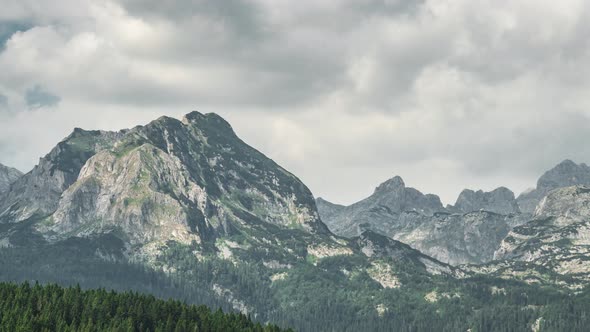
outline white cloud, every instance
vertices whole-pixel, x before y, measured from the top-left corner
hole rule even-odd
[[[113,129],[145,122],[162,114],[179,115],[193,109],[218,112],[227,117],[244,139],[301,177],[316,194],[341,202],[350,202],[369,193],[379,182],[399,173],[407,183],[427,192],[439,193],[450,203],[464,187],[491,189],[502,184],[518,191],[532,185],[540,173],[565,158],[590,162],[590,148],[586,147],[590,98],[587,92],[590,85],[589,5],[583,0],[546,1],[438,0],[423,1],[355,0],[305,1],[234,0],[228,1],[44,0],[0,1],[2,34],[15,30],[0,51],[0,96],[0,161],[25,169],[75,126]],[[26,105],[26,92],[37,85],[61,101],[32,111]]]

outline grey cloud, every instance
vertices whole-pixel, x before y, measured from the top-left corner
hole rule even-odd
[[[25,31],[32,27],[31,25],[26,23],[21,22],[17,22],[3,21],[0,20],[0,53],[4,50],[6,46],[6,42],[8,41],[13,34],[19,31]]]
[[[370,0],[368,1],[354,1],[351,5],[352,8],[368,14],[375,15],[415,15],[418,10],[427,0],[393,0],[395,1],[387,0]]]
[[[2,94],[0,94],[0,112],[4,111],[8,109],[8,98]]]
[[[237,39],[241,39],[247,37],[247,39],[255,39],[262,38],[266,33],[266,28],[263,22],[263,8],[257,6],[254,2],[242,0],[211,1],[205,0],[188,1],[182,0],[164,1],[150,0],[146,1],[134,0],[122,0],[124,7],[128,10],[130,14],[150,18],[157,17],[171,20],[178,22],[189,20],[194,17],[203,16],[221,22],[233,31]],[[190,35],[190,31],[186,31],[186,35]]]
[[[25,100],[28,107],[32,109],[36,109],[44,107],[50,107],[57,106],[61,100],[60,97],[49,92],[44,88],[40,85],[36,85],[31,88],[27,89],[25,93]]]

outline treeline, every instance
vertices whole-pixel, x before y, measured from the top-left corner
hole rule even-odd
[[[176,332],[189,331],[226,331],[279,332],[283,330],[274,325],[263,326],[259,323],[255,323],[246,315],[235,313],[223,313],[221,309],[213,312],[206,306],[188,305],[175,300],[164,301],[153,296],[128,292],[118,293],[102,289],[94,290],[83,290],[79,287],[62,288],[56,285],[22,284],[0,283],[0,331],[109,331],[137,332],[150,331],[172,331]]]

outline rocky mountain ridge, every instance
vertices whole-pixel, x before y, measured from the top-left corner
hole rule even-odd
[[[323,199],[317,199],[316,203],[322,219],[334,233],[347,237],[356,236],[366,230],[372,230],[408,244],[417,249],[441,261],[452,265],[465,264],[481,264],[492,260],[494,252],[511,228],[524,222],[525,218],[519,213],[518,206],[512,192],[506,188],[501,187],[491,192],[464,190],[459,197],[455,206],[443,207],[437,195],[424,195],[415,189],[406,187],[401,177],[397,176],[379,185],[371,196],[357,203],[347,206],[333,204]]]
[[[500,187],[490,192],[476,191],[466,189],[461,192],[454,206],[448,205],[445,209],[441,206],[425,204],[421,197],[412,201],[413,195],[404,196],[399,194],[401,188],[406,188],[400,177],[393,178],[381,184],[372,196],[349,206],[340,206],[321,199],[316,200],[320,214],[330,229],[338,235],[349,237],[357,235],[365,230],[370,229],[405,243],[427,254],[451,265],[466,264],[484,264],[492,261],[503,240],[512,229],[538,217],[533,215],[537,205],[543,202],[543,198],[553,190],[575,184],[583,184],[590,183],[590,167],[584,164],[579,165],[569,160],[565,160],[540,177],[536,189],[515,198],[514,193],[505,187]],[[383,199],[379,196],[391,198]]]
[[[590,186],[590,167],[583,163],[579,164],[567,159],[546,172],[539,178],[535,189],[521,194],[517,197],[518,204],[522,212],[533,214],[537,205],[551,190],[560,188],[578,185]]]
[[[445,210],[438,196],[429,194],[423,194],[419,191],[410,187],[406,187],[404,182],[399,175],[379,185],[371,196],[349,206],[341,206],[330,203],[324,200],[315,200],[321,212],[322,219],[331,230],[335,233],[342,236],[353,236],[361,234],[364,225],[371,225],[383,220],[399,219],[399,215],[405,213],[416,213],[431,216],[438,212],[443,212]]]

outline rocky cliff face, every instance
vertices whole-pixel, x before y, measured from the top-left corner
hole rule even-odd
[[[522,212],[529,213],[533,213],[537,205],[551,190],[564,187],[579,185],[590,185],[590,167],[583,163],[581,164],[577,164],[570,160],[565,160],[545,173],[540,177],[534,190],[521,194],[518,198],[518,203]]]
[[[34,216],[47,216],[55,211],[61,194],[71,185],[75,182],[81,169],[88,159],[98,151],[113,145],[124,133],[117,133],[98,131],[87,131],[80,129],[75,129],[73,133],[61,142],[48,154],[40,160],[38,165],[31,171],[14,182],[10,190],[0,201],[0,222],[8,222],[12,223],[22,221]]]
[[[20,171],[14,168],[8,167],[1,164],[0,165],[0,197],[3,193],[7,192],[11,184],[13,183],[19,178],[23,175]]]
[[[316,205],[318,209],[321,213],[322,220],[333,220],[345,207],[345,206],[337,204],[332,203],[320,197],[316,199]]]
[[[420,216],[411,222],[406,223],[406,227],[385,233],[402,242],[407,243],[426,254],[451,265],[470,264],[481,264],[491,261],[502,240],[514,226],[522,223],[521,215],[503,215],[486,211],[477,211],[464,214],[439,213],[431,217]]]
[[[517,213],[521,213],[518,204],[512,191],[504,187],[500,187],[490,192],[485,192],[481,190],[475,191],[466,189],[461,192],[453,208],[460,212],[467,213],[482,210],[505,215]]]
[[[590,252],[590,187],[574,186],[552,190],[539,204],[532,219],[526,223],[513,229],[502,242],[494,257],[499,260],[509,260],[530,263],[536,266],[558,275],[567,275],[572,278],[583,280],[590,280],[590,262],[589,258]]]

